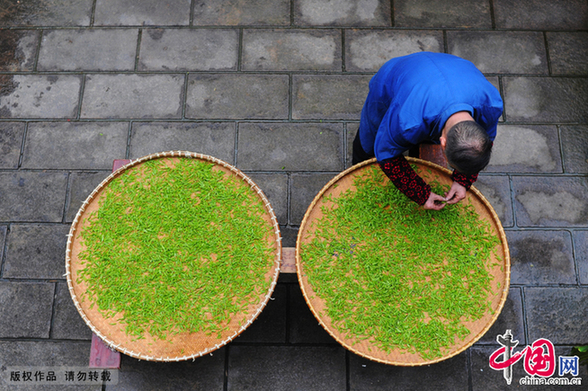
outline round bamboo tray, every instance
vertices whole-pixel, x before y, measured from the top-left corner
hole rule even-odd
[[[135,160],[115,171],[100,184],[85,201],[79,210],[72,224],[68,237],[66,253],[66,274],[69,291],[76,307],[82,318],[95,334],[113,349],[129,356],[148,361],[183,361],[209,354],[230,342],[246,329],[257,317],[270,299],[279,275],[281,252],[281,239],[277,219],[269,202],[263,193],[253,181],[236,168],[216,158],[200,154],[182,151],[174,151],[154,154]],[[173,333],[163,340],[155,337],[146,332],[139,338],[127,335],[124,322],[119,322],[120,316],[106,317],[85,296],[87,285],[84,281],[79,279],[79,273],[84,267],[84,260],[80,258],[80,253],[85,249],[81,233],[86,225],[88,216],[99,208],[99,202],[111,182],[130,170],[140,169],[145,162],[158,159],[164,160],[165,164],[173,167],[177,159],[196,159],[214,164],[213,171],[218,170],[247,186],[252,195],[260,200],[264,207],[263,219],[271,234],[266,243],[272,250],[272,259],[268,259],[269,266],[265,276],[264,286],[258,290],[260,294],[246,301],[238,297],[234,299],[246,305],[244,313],[234,314],[219,334],[208,335],[204,332],[189,333],[185,332]]]
[[[369,339],[363,339],[340,331],[333,323],[326,313],[326,301],[319,297],[309,282],[306,276],[301,244],[310,242],[315,233],[313,226],[323,215],[322,208],[333,204],[327,197],[336,198],[345,191],[354,189],[354,179],[378,164],[374,158],[356,165],[339,174],[328,183],[313,200],[304,217],[299,230],[296,247],[296,258],[297,274],[303,295],[313,314],[329,334],[347,349],[370,360],[387,364],[402,366],[417,366],[433,364],[454,356],[464,351],[485,334],[500,314],[507,297],[510,281],[510,258],[506,237],[499,219],[492,207],[480,192],[472,186],[462,203],[472,203],[480,219],[486,220],[490,225],[492,233],[500,239],[500,244],[496,246],[487,267],[488,272],[493,278],[491,285],[492,292],[488,294],[492,311],[486,311],[482,318],[475,321],[461,322],[471,333],[463,339],[455,338],[455,344],[448,349],[444,349],[442,356],[431,359],[425,359],[417,353],[397,349],[387,352],[381,349]],[[412,158],[406,158],[410,163],[417,166],[420,174],[426,182],[436,180],[443,185],[451,185],[451,171],[428,161]],[[390,183],[383,173],[384,183]]]

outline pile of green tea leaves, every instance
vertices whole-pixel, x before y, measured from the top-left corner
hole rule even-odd
[[[377,167],[370,167],[365,174],[355,178],[355,190],[348,189],[335,198],[331,196],[324,197],[321,207],[322,217],[314,221],[307,233],[306,243],[301,243],[301,259],[304,272],[312,289],[325,304],[325,313],[339,332],[354,341],[368,340],[371,344],[388,353],[397,349],[403,352],[416,353],[426,359],[440,358],[445,350],[470,333],[460,322],[480,319],[490,309],[491,279],[487,266],[499,239],[491,233],[489,224],[479,218],[472,205],[464,205],[463,201],[454,205],[447,205],[440,211],[424,210],[397,190]],[[441,195],[448,190],[435,181],[432,185],[434,191]]]
[[[160,339],[166,339],[167,334],[204,332],[209,335],[221,333],[235,314],[243,314],[250,304],[259,304],[259,295],[268,292],[272,280],[266,276],[275,261],[275,249],[272,244],[273,227],[262,218],[266,212],[260,199],[245,182],[214,168],[214,164],[202,160],[183,158],[176,161],[173,168],[162,159],[148,161],[134,169],[127,170],[108,184],[100,201],[99,208],[88,217],[81,234],[85,248],[79,255],[84,267],[79,273],[78,283],[85,282],[87,286],[85,297],[107,318],[120,314],[128,335],[141,338],[146,332]]]

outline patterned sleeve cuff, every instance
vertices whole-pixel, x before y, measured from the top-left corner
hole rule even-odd
[[[403,155],[397,157],[384,160],[378,163],[386,175],[402,193],[419,205],[424,205],[428,199],[431,193],[431,188],[412,168]]]
[[[454,181],[463,186],[468,190],[477,179],[478,178],[478,174],[468,175],[462,174],[454,170],[451,177],[453,181]]]

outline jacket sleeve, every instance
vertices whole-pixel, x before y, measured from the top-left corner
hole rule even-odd
[[[406,159],[402,154],[396,157],[383,160],[379,164],[381,168],[386,175],[399,190],[409,198],[421,206],[425,204],[431,193],[431,188],[412,168]]]

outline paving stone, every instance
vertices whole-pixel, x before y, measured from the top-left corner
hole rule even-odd
[[[231,123],[197,123],[175,122],[160,123],[156,122],[146,123],[134,122],[132,126],[130,149],[130,158],[134,159],[158,152],[181,150],[200,153],[218,158],[230,164],[234,164],[235,154],[235,125]]]
[[[499,218],[503,227],[510,227],[514,225],[510,188],[510,182],[508,176],[492,176],[482,174],[474,184],[475,188],[480,191],[485,198],[489,202]]]
[[[579,281],[582,284],[588,284],[588,231],[575,231],[573,234],[575,246],[575,252],[576,264],[578,269]]]
[[[549,0],[522,0],[515,2],[508,0],[495,0],[493,4],[495,17],[496,27],[500,29],[518,29],[541,30],[564,30],[585,29],[588,22],[588,4],[582,0],[555,1]]]
[[[359,123],[347,123],[346,128],[346,158],[345,167],[346,169],[352,166],[353,152],[353,142],[359,129]]]
[[[5,243],[7,231],[7,226],[4,226],[0,225],[0,276],[2,271],[1,267],[3,259],[4,259],[3,252],[4,254]]]
[[[478,0],[457,0],[445,2],[440,2],[433,0],[396,0],[394,3],[394,15],[395,27],[415,27],[419,28],[428,27],[437,28],[442,27],[475,28],[491,28],[492,26],[490,9],[488,1]]]
[[[272,300],[269,301],[266,306],[258,317],[239,337],[232,342],[232,344],[249,343],[286,343],[286,325],[287,303],[288,293],[286,284],[278,284],[275,289],[272,295]]]
[[[0,71],[12,72],[23,71],[32,71],[34,68],[35,55],[37,50],[39,38],[39,32],[31,30],[0,30]]]
[[[500,314],[494,323],[490,328],[478,341],[475,345],[484,344],[497,344],[496,337],[498,334],[503,335],[507,329],[511,330],[513,335],[521,336],[519,338],[521,344],[525,343],[524,336],[524,323],[522,301],[521,292],[520,288],[510,288],[508,296],[503,308]]]
[[[239,125],[238,155],[237,159],[239,168],[243,170],[298,171],[340,171],[343,167],[343,130],[341,124],[293,123],[244,123]]]
[[[65,222],[72,222],[83,203],[92,192],[110,173],[110,171],[105,171],[103,172],[75,172],[70,175],[69,184],[69,191],[67,204]]]
[[[561,134],[562,148],[564,160],[564,169],[566,173],[588,173],[588,154],[585,152],[588,151],[588,126],[582,125],[575,126],[561,126]]]
[[[61,222],[64,207],[67,177],[67,173],[59,172],[39,172],[19,171],[17,172],[0,172],[0,195],[0,221],[29,222]]]
[[[278,220],[279,224],[288,224],[288,176],[284,173],[274,173],[270,174],[262,173],[246,173],[264,193],[271,205]]]
[[[293,79],[292,106],[292,119],[359,119],[363,105],[369,89],[370,75],[294,75]]]
[[[421,389],[432,390],[468,390],[468,375],[466,354],[462,353],[454,357],[432,365],[412,367],[387,365],[375,362],[354,354],[350,354],[349,365],[349,382],[351,391],[390,390],[417,390]]]
[[[551,66],[552,75],[588,75],[588,32],[546,32],[549,51],[549,55]]]
[[[153,75],[121,74],[115,75],[103,74],[87,75],[82,106],[81,117],[86,118],[181,118],[182,109],[181,105],[183,92],[184,80],[184,75]]]
[[[0,282],[0,338],[48,338],[49,334],[52,312],[52,307],[54,291],[54,284],[50,283],[16,282]]]
[[[336,174],[312,174],[303,173],[299,174],[292,174],[291,181],[290,212],[290,224],[296,225],[300,225],[307,210],[311,203],[321,190]]]
[[[495,73],[548,74],[547,59],[544,38],[542,32],[517,32],[495,31],[488,32],[476,31],[447,31],[448,53],[461,57],[474,63],[478,69],[484,73]]]
[[[25,129],[25,123],[13,122],[2,122],[0,125],[0,168],[7,169],[13,169],[18,168],[22,143],[23,143],[23,137]]]
[[[51,339],[82,340],[91,340],[92,336],[92,331],[83,320],[73,302],[66,282],[59,282],[56,286],[55,303],[53,323],[51,331]]]
[[[7,248],[2,277],[9,278],[42,279],[62,279],[65,273],[65,266],[64,261],[69,225],[25,224],[12,224],[7,240]]]
[[[337,30],[313,30],[309,29],[301,30],[256,30],[244,30],[243,35],[243,58],[242,69],[248,71],[284,71],[311,70],[318,71],[323,70],[342,71],[341,50],[341,32]]]
[[[164,29],[148,29],[143,31],[139,55],[138,70],[143,71],[201,71],[224,70],[237,70],[237,62],[239,39],[237,30],[209,29],[192,29],[188,30]]]
[[[30,124],[27,133],[22,164],[22,168],[65,169],[108,169],[112,167],[113,159],[125,157],[128,134],[128,124],[121,122],[40,122]]]
[[[310,309],[306,301],[298,284],[291,284],[288,286],[289,290],[288,305],[289,305],[288,324],[288,342],[294,344],[339,344],[325,329],[319,322]]]
[[[490,162],[484,172],[514,172],[537,173],[563,173],[558,134],[556,126],[543,126],[537,125],[533,126],[505,125],[499,124]]]
[[[588,288],[581,287],[573,288],[525,288],[526,315],[529,340],[534,341],[540,338],[546,338],[555,344],[565,344],[580,345],[586,343],[585,310],[588,305]]]
[[[201,119],[223,118],[230,119],[288,119],[288,99],[289,81],[287,75],[226,74],[192,74],[189,76],[186,105],[186,117]]]
[[[520,361],[512,366],[512,382],[509,386],[503,376],[503,371],[494,370],[489,365],[489,357],[500,347],[499,345],[491,346],[480,346],[478,345],[470,349],[471,353],[471,368],[473,391],[494,391],[516,389],[527,389],[531,387],[523,387],[518,384],[520,378],[526,376],[523,365],[523,361]],[[523,349],[523,334],[515,334],[513,330],[513,339],[519,341],[519,345],[515,348],[515,352]],[[507,330],[503,330],[498,333],[502,336]],[[544,390],[544,388],[539,389]]]
[[[364,0],[360,1],[346,0],[298,0],[294,2],[294,25],[335,26],[378,26],[387,27],[391,26],[391,13],[390,2],[383,0]]]
[[[190,0],[178,0],[170,3],[157,0],[96,0],[94,20],[94,26],[108,25],[127,26],[138,25],[142,26],[165,25],[171,26],[188,25],[190,18]]]
[[[588,207],[586,200],[587,177],[513,177],[512,181],[517,225],[521,227],[537,226],[550,227],[584,227],[588,225]]]
[[[46,30],[43,34],[37,69],[42,71],[134,71],[138,31],[134,29],[77,29],[75,30]]]
[[[107,386],[105,391],[132,391],[136,390],[149,391],[203,390],[218,391],[223,390],[223,376],[225,368],[225,348],[221,348],[211,354],[188,361],[175,363],[139,361],[124,355],[121,356],[121,367],[119,371],[119,383],[114,386]]]
[[[254,389],[258,391],[307,390],[340,390],[345,389],[345,350],[341,347],[319,347],[313,346],[303,347],[281,346],[231,346],[229,355],[228,386],[228,391],[247,390]]]
[[[280,226],[280,231],[282,238],[282,246],[285,247],[295,247],[296,245],[297,237],[298,233],[298,229],[297,227],[287,226],[283,225],[285,226]]]
[[[26,1],[22,0],[18,1],[11,0],[0,3],[0,27],[9,26],[89,26],[92,14],[93,0],[44,1]]]
[[[192,24],[197,26],[214,25],[278,25],[285,26],[290,24],[290,2],[287,0],[274,0],[270,1],[260,0],[248,0],[245,7],[243,2],[239,0],[195,0],[193,11],[194,15]]]
[[[554,123],[588,122],[588,113],[585,109],[588,105],[588,96],[585,92],[588,88],[588,78],[562,78],[524,77],[503,77],[503,82],[505,98],[505,113],[508,121],[523,121],[529,123],[545,122]]]
[[[0,80],[0,117],[5,118],[74,118],[77,112],[81,80],[80,76],[74,75],[1,75]]]
[[[511,264],[511,283],[529,285],[564,284],[577,284],[573,255],[571,235],[566,231],[552,231],[543,230],[539,231],[506,231],[510,250]]]
[[[393,58],[402,56],[421,51],[439,52],[443,52],[443,35],[442,31],[429,30],[425,31],[383,30],[359,30],[351,29],[345,31],[345,65],[347,71],[356,72],[376,72],[387,61]]]

